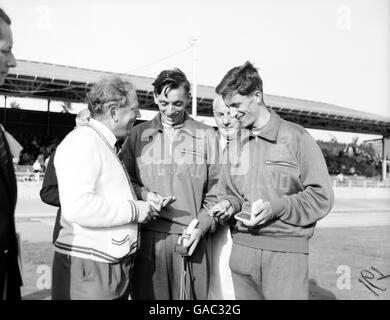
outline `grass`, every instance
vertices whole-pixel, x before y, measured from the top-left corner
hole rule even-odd
[[[309,268],[310,272],[310,298],[315,300],[322,299],[341,299],[345,300],[356,299],[390,299],[390,277],[382,280],[370,280],[374,285],[386,289],[385,291],[376,290],[380,296],[377,296],[359,282],[360,272],[374,267],[386,275],[390,275],[390,225],[381,227],[347,228],[317,228],[310,244]],[[51,242],[36,242],[22,241],[23,261],[23,273],[24,285],[22,293],[24,299],[50,299],[50,290],[43,285],[50,286],[48,282],[44,283],[45,271],[50,270],[53,256],[53,248]],[[337,284],[338,278],[342,275],[337,273],[337,268],[342,265],[350,269],[350,289],[338,289]]]

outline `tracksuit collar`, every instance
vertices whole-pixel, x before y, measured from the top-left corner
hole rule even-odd
[[[195,123],[195,120],[191,118],[187,112],[185,112],[183,125],[182,127],[178,129],[188,133],[189,134],[194,137],[196,137],[196,130],[198,129]],[[156,116],[151,120],[151,126],[150,124],[151,129],[155,129],[147,132],[149,137],[159,132],[162,133],[164,129],[164,127],[161,121],[161,116],[159,111]]]
[[[275,142],[277,140],[277,136],[280,126],[281,122],[281,118],[280,117],[275,111],[270,108],[267,109],[270,113],[270,118],[268,122],[263,129],[257,132],[252,130],[251,131],[250,135],[255,137],[256,136],[260,137],[269,141]]]

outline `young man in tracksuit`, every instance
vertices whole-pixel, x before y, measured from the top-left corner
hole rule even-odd
[[[235,140],[236,144],[229,144],[229,165],[222,168],[219,189],[220,202],[209,212],[222,220],[233,221],[233,245],[229,263],[232,273],[236,299],[309,299],[308,264],[309,240],[312,236],[317,221],[327,215],[333,206],[334,196],[324,157],[315,141],[303,127],[282,119],[273,111],[264,105],[262,80],[253,65],[248,62],[243,65],[232,69],[227,73],[216,89],[218,96],[215,103],[226,104],[231,110],[231,115],[239,120],[242,128],[240,138]],[[248,221],[239,221],[232,216],[241,210],[249,212],[251,216]]]
[[[218,155],[219,151],[217,135],[214,129],[192,119],[185,111],[190,98],[190,85],[184,73],[177,69],[162,71],[153,83],[155,103],[159,108],[159,112],[153,120],[135,126],[123,145],[122,158],[132,179],[136,195],[151,204],[159,213],[159,217],[142,227],[140,250],[137,254],[134,266],[133,296],[137,299],[180,299],[180,293],[186,288],[187,298],[196,299],[206,299],[209,285],[209,264],[206,253],[206,236],[209,231],[215,229],[215,220],[207,213],[217,202],[216,188],[219,175]],[[186,246],[189,250],[189,270],[187,278],[192,280],[181,287],[182,257],[175,249],[179,237],[183,231],[195,218],[200,222],[191,234]]]

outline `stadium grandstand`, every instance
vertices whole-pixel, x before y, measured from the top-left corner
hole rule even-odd
[[[120,74],[38,62],[19,60],[16,68],[10,70],[4,85],[0,89],[0,94],[4,96],[5,100],[9,97],[37,98],[47,100],[47,112],[5,108],[5,103],[0,119],[4,126],[21,141],[24,148],[19,165],[32,164],[40,154],[45,159],[55,148],[58,143],[74,126],[74,114],[51,112],[50,105],[52,101],[59,101],[71,103],[83,103],[87,92],[93,83],[99,78],[114,74],[126,78],[135,84],[141,110],[156,111],[158,107],[154,104],[152,78],[125,74]],[[325,103],[265,94],[264,98],[265,104],[277,112],[282,118],[299,124],[307,128],[378,135],[382,136],[380,152],[362,146],[337,144],[329,147],[329,143],[318,142],[324,153],[331,174],[355,174],[358,166],[353,164],[353,171],[336,168],[333,160],[336,156],[341,161],[347,164],[351,158],[362,159],[359,163],[367,163],[364,169],[358,170],[361,175],[375,176],[378,172],[384,181],[388,172],[387,167],[386,156],[388,152],[386,145],[386,140],[390,135],[390,119],[380,116]],[[214,87],[197,85],[197,115],[203,117],[212,117],[212,101],[215,96]],[[371,174],[367,174],[366,166],[372,167]],[[30,158],[27,151],[32,149]],[[187,112],[191,113],[190,105]]]

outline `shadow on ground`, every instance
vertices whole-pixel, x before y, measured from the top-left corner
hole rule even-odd
[[[337,300],[336,296],[330,291],[321,287],[318,285],[316,280],[314,279],[310,279],[309,282],[309,294],[310,300]]]
[[[23,297],[22,299],[25,300],[49,300],[51,296],[51,290],[49,289],[44,289],[46,290],[42,290],[31,293],[24,296]]]

